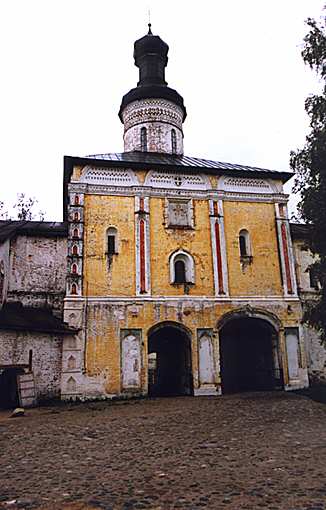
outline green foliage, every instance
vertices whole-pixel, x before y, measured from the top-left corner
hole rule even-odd
[[[290,165],[296,174],[294,191],[301,193],[301,201],[298,207],[299,217],[310,225],[311,231],[309,246],[312,252],[318,256],[318,261],[313,266],[321,284],[319,295],[316,301],[309,303],[304,319],[320,331],[323,342],[326,344],[326,20],[324,16],[320,23],[310,18],[306,22],[309,28],[309,32],[304,39],[304,47],[302,53],[303,60],[316,73],[320,80],[322,89],[320,94],[308,97],[305,102],[305,109],[310,119],[310,131],[306,138],[306,143],[304,148],[291,153]]]

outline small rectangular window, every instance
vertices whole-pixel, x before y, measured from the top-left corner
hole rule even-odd
[[[113,235],[108,235],[108,254],[110,254],[111,255],[116,253],[115,246],[115,236]]]

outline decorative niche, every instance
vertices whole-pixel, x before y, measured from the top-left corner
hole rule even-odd
[[[165,210],[165,223],[167,228],[186,229],[194,229],[194,210],[193,203],[192,199],[176,199],[166,199]]]

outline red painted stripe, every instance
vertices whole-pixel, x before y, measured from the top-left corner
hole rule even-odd
[[[290,266],[288,250],[287,236],[286,232],[286,228],[284,223],[282,223],[281,226],[281,232],[283,251],[285,266],[286,277],[287,287],[289,294],[293,294],[292,280],[291,277]]]
[[[144,212],[144,199],[142,196],[140,199],[140,211],[143,212]]]
[[[220,240],[219,224],[217,220],[215,223],[215,236],[216,248],[217,262],[218,280],[219,290],[219,294],[224,294],[223,278],[222,265],[221,251]]]
[[[140,232],[140,290],[141,294],[146,292],[145,277],[145,225],[144,220],[140,220],[139,228]]]
[[[213,202],[214,216],[218,216],[218,203],[215,201]]]

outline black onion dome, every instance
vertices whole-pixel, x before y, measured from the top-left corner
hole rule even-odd
[[[148,55],[156,55],[157,58],[161,58],[164,66],[166,66],[168,61],[167,53],[168,55],[169,46],[158,36],[153,36],[150,32],[143,37],[137,40],[134,44],[134,54],[133,54],[136,66],[140,68],[142,59]]]
[[[171,101],[181,108],[183,112],[183,121],[186,117],[186,111],[182,96],[176,91],[168,87],[165,78],[165,70],[168,60],[168,54],[169,46],[158,36],[154,36],[151,31],[151,26],[149,23],[149,31],[145,36],[137,40],[134,44],[134,58],[135,64],[139,69],[139,81],[136,88],[131,89],[128,93],[124,95],[120,106],[119,115],[122,122],[122,113],[125,107],[130,103],[137,100],[149,98],[162,98]]]

